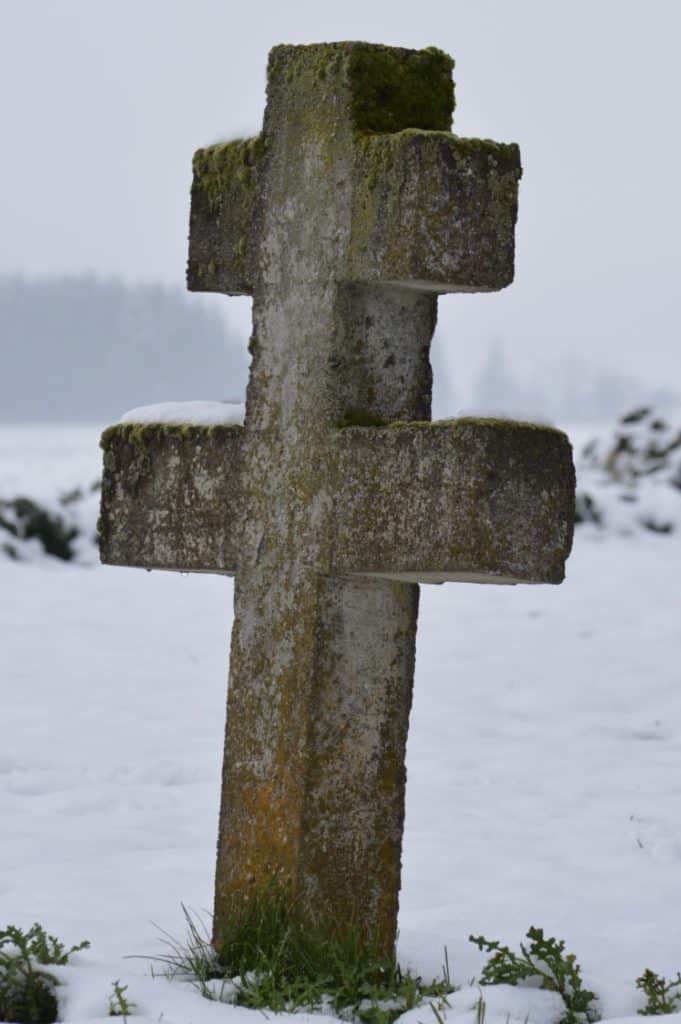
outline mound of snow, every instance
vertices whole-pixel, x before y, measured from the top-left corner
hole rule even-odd
[[[90,475],[101,458],[96,438],[91,429],[50,428],[9,428],[0,447],[0,559],[35,562],[47,558],[89,566],[99,562],[96,525],[99,508],[101,480]],[[244,404],[225,402],[190,401],[186,402],[168,402],[136,408],[124,414],[119,422],[142,424],[153,423],[210,425],[243,423]],[[65,477],[87,482],[64,489],[64,482],[56,479],[55,468],[68,465]],[[68,456],[74,452],[76,457],[72,468]]]
[[[25,425],[3,425],[0,429],[0,561],[44,562],[56,566],[64,563],[93,565],[99,561],[96,543],[96,524],[99,511],[101,460],[99,441],[102,425],[29,424]]]
[[[100,481],[96,480],[86,488],[77,487],[51,500],[37,499],[21,495],[10,499],[0,498],[0,555],[16,561],[37,561],[47,556],[84,565],[95,564],[98,560],[96,522],[99,506]]]
[[[592,439],[586,444],[577,460],[577,521],[628,535],[644,529],[663,534],[669,534],[681,528],[681,417],[672,418],[658,414],[654,409],[645,407],[637,409],[621,418],[614,429]]]

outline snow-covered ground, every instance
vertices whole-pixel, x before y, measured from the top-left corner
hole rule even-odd
[[[634,1015],[643,1002],[633,983],[646,966],[669,977],[681,969],[681,538],[644,532],[627,538],[580,527],[562,587],[497,588],[456,585],[422,588],[414,704],[408,752],[408,796],[400,922],[400,959],[425,975],[439,972],[446,944],[454,981],[464,987],[481,969],[483,957],[467,938],[473,932],[516,946],[531,924],[567,941],[608,1019]],[[0,925],[41,923],[70,944],[88,937],[93,946],[59,971],[62,1020],[87,1022],[106,1017],[112,981],[119,978],[138,1008],[132,1021],[177,1024],[261,1019],[254,1012],[211,1003],[178,984],[151,978],[145,961],[122,959],[128,954],[159,953],[161,938],[151,922],[182,937],[181,901],[198,910],[211,908],[232,592],[229,579],[74,565],[39,557],[28,563],[0,560]],[[97,432],[81,428],[0,428],[0,496],[26,491],[36,498],[91,482],[99,471]],[[556,1020],[555,1000],[548,994],[500,989],[486,992],[487,1024]],[[449,1022],[474,1022],[478,988],[458,992],[447,1015]],[[413,1024],[435,1024],[427,1007],[409,1016]]]

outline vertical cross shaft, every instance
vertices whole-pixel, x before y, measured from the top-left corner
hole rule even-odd
[[[258,430],[247,417],[243,471],[246,493],[245,532],[237,574],[217,883],[217,919],[235,891],[247,892],[250,884],[264,884],[280,871],[309,904],[343,920],[362,907],[362,918],[388,947],[394,941],[404,801],[404,757],[413,674],[418,585],[329,576],[333,539],[328,530],[332,503],[338,499],[329,482],[328,425],[313,415],[330,400],[335,403],[354,384],[333,357],[354,345],[356,361],[377,366],[374,386],[384,401],[364,401],[363,408],[389,418],[428,418],[430,401],[428,345],[434,322],[433,300],[394,290],[374,298],[368,314],[363,295],[350,297],[332,289],[329,313],[340,303],[353,305],[352,336],[318,327],[310,334],[305,304],[296,325],[311,357],[296,369],[312,410],[292,413],[288,440],[280,428]],[[248,401],[276,375],[268,370],[293,340],[256,295],[257,351]],[[404,308],[411,333],[416,322],[421,330],[420,359],[402,363],[384,355],[391,338],[384,332]],[[310,286],[308,302],[317,298]]]
[[[276,47],[270,56],[264,132],[255,140],[222,144],[198,152],[195,156],[188,280],[191,289],[253,294],[253,356],[240,458],[235,604],[216,889],[216,942],[231,905],[278,880],[320,917],[345,923],[356,915],[365,934],[390,949],[395,939],[405,784],[404,756],[413,676],[420,562],[407,554],[402,572],[378,579],[374,555],[354,559],[368,524],[344,524],[337,424],[430,419],[431,376],[428,356],[439,292],[496,290],[511,282],[520,161],[517,146],[455,138],[450,132],[454,102],[451,58],[437,50],[410,51],[358,42],[302,47]],[[454,537],[442,553],[443,565],[461,560],[462,538]],[[372,484],[379,505],[390,487],[389,474]],[[495,565],[494,546],[480,554]],[[441,493],[444,470],[433,481]]]
[[[311,90],[309,66],[296,64],[295,51],[282,47],[270,66],[270,93],[264,128],[267,205],[261,212],[260,266],[254,284],[254,355],[248,392],[243,455],[244,523],[237,572],[216,889],[216,922],[223,920],[232,901],[279,878],[322,917],[346,921],[360,913],[364,930],[388,949],[394,944],[404,808],[404,758],[413,675],[418,592],[415,584],[331,576],[333,541],[329,517],[336,500],[329,456],[330,431],[348,408],[389,420],[430,418],[430,375],[428,349],[435,322],[435,296],[392,287],[375,288],[338,282],[351,228],[353,132],[343,80]]]

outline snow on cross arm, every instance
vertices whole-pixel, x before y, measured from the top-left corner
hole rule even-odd
[[[245,407],[243,403],[198,400],[192,401],[159,403],[135,408],[123,414],[120,418],[119,423],[150,424],[185,424],[210,426],[223,424],[227,425],[242,424],[244,419]]]

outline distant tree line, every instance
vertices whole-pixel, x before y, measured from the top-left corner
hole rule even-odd
[[[178,289],[155,285],[134,285],[88,275],[30,280],[18,276],[0,277],[0,422],[50,421],[107,423],[132,407],[168,400],[199,399],[242,399],[245,386],[248,362],[246,340],[231,337],[219,313],[201,304],[201,299]]]
[[[30,280],[18,276],[0,277],[0,422],[48,421],[110,423],[131,407],[164,401],[198,399],[243,400],[248,370],[247,339],[232,336],[217,309],[207,307],[203,298],[176,288],[145,284],[130,285],[89,275]],[[455,392],[441,344],[433,347],[435,417],[445,417],[471,409],[526,418],[546,417],[558,423],[607,422],[636,406],[670,404],[679,397],[669,388],[651,388],[615,368],[599,369],[576,357],[559,356],[524,373],[511,368],[501,342],[492,343],[469,395]]]
[[[473,405],[477,408],[531,419],[545,417],[559,424],[586,423],[607,423],[640,406],[664,407],[677,405],[680,400],[679,392],[669,388],[647,385],[635,376],[620,372],[616,367],[599,367],[578,356],[561,354],[523,374],[512,369],[500,341],[492,344],[475,383]],[[641,351],[642,363],[646,355]]]

